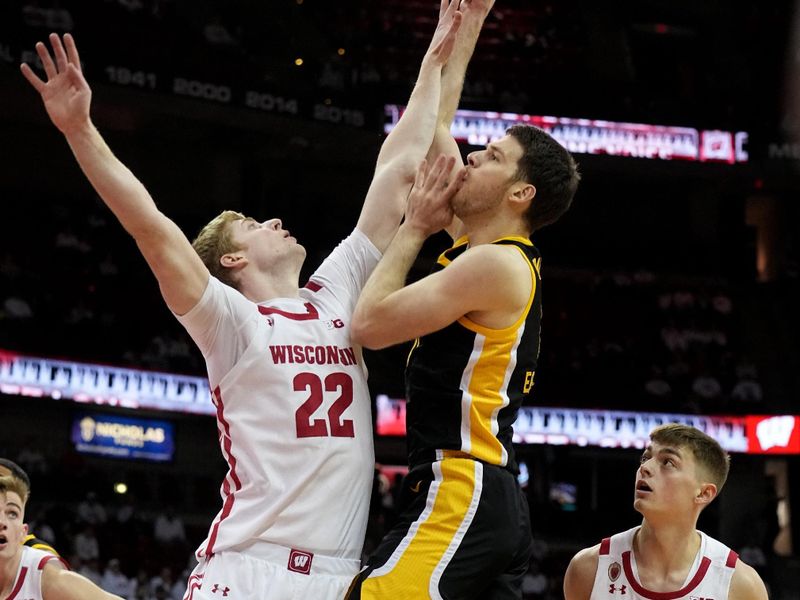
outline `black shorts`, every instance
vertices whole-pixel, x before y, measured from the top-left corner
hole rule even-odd
[[[410,599],[439,598],[444,600],[521,598],[521,581],[528,568],[532,541],[528,503],[513,474],[503,468],[466,458],[445,458],[439,461],[414,467],[404,481],[401,505],[405,507],[391,531],[386,535],[351,587],[346,599]]]

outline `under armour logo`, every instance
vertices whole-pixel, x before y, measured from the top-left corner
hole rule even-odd
[[[609,593],[614,594],[618,591],[619,591],[621,595],[626,595],[627,591],[627,586],[625,585],[618,587],[614,584],[610,584],[609,589]]]
[[[230,588],[226,586],[225,588],[220,587],[220,584],[214,584],[212,589],[212,593],[217,594],[215,593],[221,592],[222,596],[227,597],[230,590]]]
[[[312,560],[313,560],[313,553],[310,553],[298,550],[292,549],[290,553],[288,567],[287,565],[288,570],[306,575],[310,573]]]

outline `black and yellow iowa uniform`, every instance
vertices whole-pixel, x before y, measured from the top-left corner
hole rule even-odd
[[[521,598],[521,580],[528,567],[532,542],[527,501],[515,478],[518,470],[512,445],[513,425],[524,397],[531,391],[539,348],[541,312],[540,255],[529,239],[510,237],[492,243],[516,247],[530,267],[531,291],[526,308],[514,324],[504,329],[489,329],[463,317],[443,329],[420,338],[410,353],[406,371],[407,425],[410,470],[401,496],[404,509],[398,521],[382,542],[355,583],[348,598],[393,598],[490,599]],[[440,256],[434,270],[443,269],[469,248],[464,237]]]
[[[37,538],[32,534],[28,534],[23,541],[23,545],[48,552],[58,557],[60,556],[56,550],[46,542]]]

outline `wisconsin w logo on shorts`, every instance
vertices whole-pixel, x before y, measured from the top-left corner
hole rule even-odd
[[[306,552],[294,549],[293,548],[290,552],[287,570],[303,574],[310,574],[313,557],[313,553]]]

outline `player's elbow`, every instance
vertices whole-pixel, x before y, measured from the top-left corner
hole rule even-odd
[[[377,350],[382,349],[390,345],[384,337],[382,332],[375,319],[371,318],[367,311],[363,310],[356,310],[351,323],[351,341],[363,347],[373,350]]]
[[[380,157],[376,166],[376,177],[391,177],[402,183],[410,184],[414,182],[417,168],[424,157],[424,154],[417,155],[411,152],[405,152],[400,155],[395,156],[388,160],[381,160]]]

